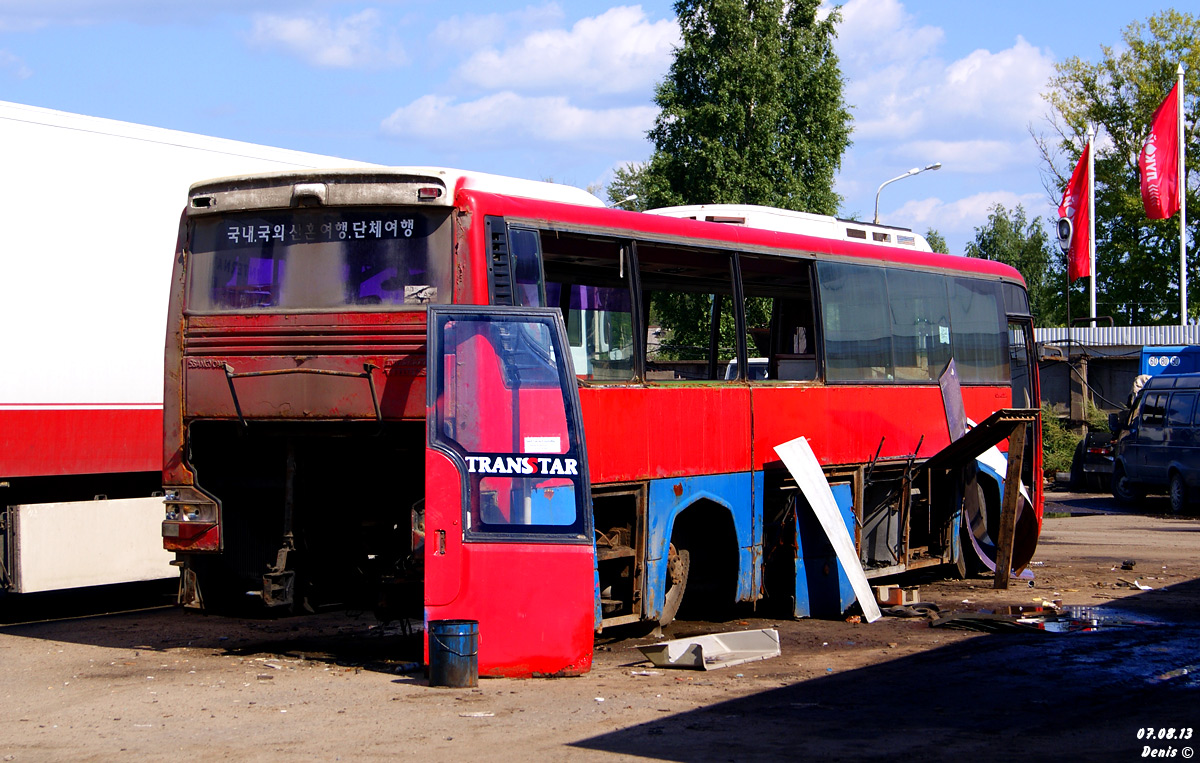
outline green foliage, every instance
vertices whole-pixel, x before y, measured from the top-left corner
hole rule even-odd
[[[678,0],[675,5],[683,40],[665,80],[659,84],[655,99],[661,110],[649,135],[656,149],[648,164],[639,169],[647,207],[705,203],[740,203],[765,205],[834,215],[841,199],[833,190],[833,180],[849,141],[850,116],[842,95],[843,80],[833,45],[839,13],[818,18],[819,0]]]
[[[949,254],[949,249],[946,241],[942,235],[935,229],[929,228],[925,234],[925,238],[934,252],[939,252],[945,254]]]
[[[1043,470],[1047,472],[1066,472],[1070,470],[1075,450],[1081,437],[1073,434],[1063,426],[1053,408],[1048,404],[1044,404],[1041,409],[1043,452]]]
[[[1089,431],[1096,432],[1109,432],[1108,414],[1089,401],[1086,405],[1086,420]]]
[[[613,203],[635,193],[639,199],[623,206],[641,210],[672,205],[724,203],[754,204],[835,215],[841,198],[833,191],[833,180],[849,142],[851,117],[842,95],[843,80],[833,44],[840,15],[835,11],[819,19],[820,0],[678,0],[675,5],[683,40],[666,78],[657,86],[656,101],[661,110],[649,135],[656,149],[648,162],[617,168],[607,194]],[[678,357],[710,343],[710,303],[705,295],[657,294],[654,308],[660,325],[671,333],[664,353]],[[748,325],[765,325],[769,304],[762,300],[747,300]],[[725,309],[721,321],[722,354],[735,346],[732,310]]]
[[[1176,81],[1176,66],[1181,62],[1185,70],[1185,125],[1189,142],[1194,134],[1200,90],[1200,18],[1168,9],[1143,22],[1133,22],[1122,32],[1123,44],[1117,48],[1103,47],[1100,60],[1093,63],[1074,56],[1057,65],[1046,98],[1058,114],[1053,126],[1058,135],[1040,139],[1048,190],[1056,203],[1085,145],[1087,125],[1097,125],[1096,177],[1097,313],[1112,315],[1119,325],[1170,324],[1179,323],[1179,217],[1158,221],[1146,220],[1141,200],[1137,160],[1153,114]],[[1200,285],[1200,259],[1189,256],[1188,282],[1190,294]],[[1200,171],[1200,151],[1187,151],[1187,168],[1190,175]],[[1189,214],[1188,249],[1193,251],[1197,235],[1197,217]],[[1081,304],[1086,304],[1086,279],[1079,279],[1072,287]],[[1194,190],[1187,194],[1187,207],[1200,210],[1200,197]],[[1190,299],[1189,314],[1197,315],[1196,302]]]
[[[644,211],[649,208],[648,200],[662,196],[664,192],[658,187],[663,181],[647,172],[648,163],[632,163],[615,168],[613,178],[607,189],[607,197],[610,205],[619,205],[623,209],[634,211]],[[625,201],[629,196],[636,196],[633,200]]]
[[[991,208],[987,223],[975,229],[975,239],[967,244],[965,253],[969,256],[1001,262],[1017,269],[1025,279],[1030,300],[1030,308],[1037,326],[1063,326],[1066,322],[1066,308],[1064,296],[1065,274],[1064,258],[1057,244],[1050,241],[1040,217],[1027,222],[1025,210],[1020,204],[1011,212],[999,203]]]

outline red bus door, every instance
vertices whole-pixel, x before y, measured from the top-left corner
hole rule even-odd
[[[425,508],[425,623],[451,618],[479,621],[478,662],[481,676],[577,675],[590,669],[595,623],[595,559],[590,490],[577,390],[561,315],[558,309],[449,306],[430,306],[428,330],[428,394]]]

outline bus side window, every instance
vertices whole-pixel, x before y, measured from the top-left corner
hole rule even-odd
[[[824,370],[827,381],[851,381],[882,382],[894,380],[891,319],[884,270],[880,268],[823,260],[817,265],[818,274],[825,360]]]
[[[812,262],[805,260],[761,257],[742,253],[739,258],[742,278],[747,328],[747,344],[750,357],[747,378],[751,380],[815,380],[818,376],[815,348],[815,318],[812,287]],[[756,360],[762,358],[767,360],[765,375],[756,374]]]
[[[729,253],[705,250],[686,250],[663,245],[638,242],[638,249],[644,318],[649,330],[646,352],[646,380],[724,380],[729,362],[736,358],[736,332],[732,294],[732,259]]]
[[[951,333],[950,312],[944,278],[937,274],[887,268],[886,275],[892,326],[893,359],[896,379],[903,381],[936,381],[951,356]]]
[[[512,274],[514,302],[517,306],[546,307],[543,284],[540,245],[540,237],[537,230],[513,228],[509,230],[510,247],[512,262]]]
[[[555,232],[541,236],[542,264],[545,275],[545,302],[548,307],[560,307],[566,325],[573,367],[577,376],[594,381],[631,381],[634,376],[634,342],[630,268],[622,259],[620,241]]]

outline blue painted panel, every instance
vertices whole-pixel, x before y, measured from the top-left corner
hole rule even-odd
[[[761,595],[763,580],[763,539],[765,474],[761,471],[757,471],[752,474],[753,490],[753,506],[751,561],[752,580],[749,591],[739,590],[739,601],[757,600]]]
[[[555,487],[547,488],[535,488],[530,491],[530,503],[531,523],[537,525],[568,526],[574,523],[576,518],[577,508],[574,486],[570,484],[564,484]]]
[[[797,512],[797,540],[798,554],[796,562],[795,597],[795,617],[837,617],[856,600],[847,576],[829,540],[811,508],[804,503]],[[851,483],[832,483],[830,487],[844,522],[853,539],[856,523],[853,506],[853,492]]]
[[[1142,348],[1139,373],[1153,376],[1171,374],[1191,373],[1200,371],[1200,346],[1151,346]]]
[[[752,493],[753,478],[751,472],[739,473],[653,480],[649,483],[646,549],[646,588],[644,617],[655,620],[662,611],[665,593],[666,563],[670,540],[678,515],[697,501],[705,499],[727,509],[735,530],[739,554],[738,587],[738,600],[754,595],[758,578],[757,561],[761,556],[761,490],[762,474],[756,475],[759,491]]]

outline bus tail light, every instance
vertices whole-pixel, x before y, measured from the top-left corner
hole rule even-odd
[[[220,550],[219,505],[207,495],[191,487],[181,487],[167,490],[165,498],[166,514],[161,526],[164,550],[173,551],[199,552],[203,551],[214,552]]]
[[[220,531],[218,523],[214,522],[164,520],[162,524],[163,548],[168,551],[179,552],[215,552],[220,550]]]
[[[442,189],[438,187],[420,187],[417,192],[417,197],[419,201],[432,201],[438,199],[442,193]]]

